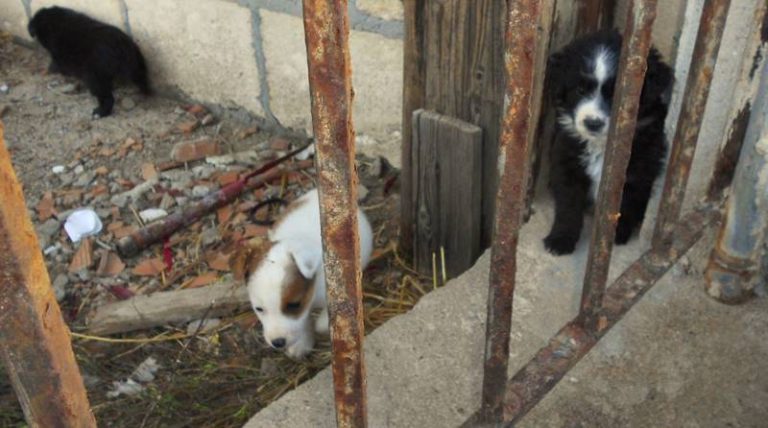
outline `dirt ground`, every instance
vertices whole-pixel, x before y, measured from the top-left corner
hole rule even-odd
[[[134,258],[120,259],[115,249],[116,239],[140,226],[139,211],[163,206],[169,213],[232,180],[235,176],[304,143],[304,139],[271,134],[238,111],[210,111],[206,108],[157,96],[146,98],[130,87],[117,89],[115,113],[110,117],[93,121],[89,115],[96,101],[75,81],[45,72],[48,60],[45,53],[0,41],[0,119],[4,123],[6,143],[24,189],[29,213],[35,224],[52,283],[71,331],[84,335],[72,339],[97,422],[104,427],[241,426],[251,415],[328,364],[330,357],[329,345],[322,342],[306,361],[294,361],[266,347],[255,318],[250,312],[219,319],[201,328],[175,324],[108,337],[88,336],[87,315],[103,304],[157,291],[202,286],[229,277],[228,267],[218,256],[229,252],[236,242],[263,234],[264,228],[253,226],[251,208],[259,201],[276,196],[289,200],[314,185],[312,169],[285,175],[282,180],[242,196],[234,205],[209,215],[163,244],[150,247]],[[360,202],[373,224],[376,237],[374,259],[364,275],[367,330],[373,329],[389,318],[412,307],[424,292],[423,281],[406,267],[393,251],[397,228],[397,172],[384,160],[358,156],[358,170],[367,194]],[[90,241],[92,248],[83,251],[83,244],[73,244],[62,230],[62,223],[73,208],[92,207],[104,223],[104,230]],[[233,154],[236,161],[213,165],[205,159],[185,164],[170,164],[173,145],[204,139],[214,142],[223,154]],[[0,426],[24,426],[23,416],[7,378],[0,365]],[[151,177],[160,177],[147,193],[128,201],[119,196]],[[134,382],[135,390],[113,397],[119,386]],[[250,149],[250,156],[237,156]],[[77,262],[75,255],[88,256]]]

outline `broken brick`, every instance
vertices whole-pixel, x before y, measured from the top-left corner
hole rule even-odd
[[[220,146],[216,142],[209,138],[205,138],[200,140],[189,142],[184,142],[178,143],[172,148],[171,156],[175,161],[182,162],[189,162],[220,154]]]

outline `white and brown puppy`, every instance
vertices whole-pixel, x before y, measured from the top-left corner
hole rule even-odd
[[[311,351],[315,343],[314,332],[326,334],[329,329],[323,261],[318,193],[316,189],[308,192],[288,206],[281,217],[268,232],[269,243],[258,248],[246,247],[238,251],[232,259],[234,277],[246,279],[250,301],[263,327],[266,342],[274,348],[284,350],[290,357],[301,358]],[[372,252],[373,237],[370,224],[362,210],[358,210],[361,264],[362,268],[366,267]],[[321,310],[313,328],[310,314],[315,309]]]

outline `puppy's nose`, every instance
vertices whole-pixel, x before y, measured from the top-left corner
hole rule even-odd
[[[274,348],[278,349],[282,348],[286,345],[286,341],[285,338],[277,338],[279,339],[274,339],[271,343]]]
[[[583,122],[585,126],[589,131],[593,132],[597,132],[601,131],[604,127],[606,123],[603,119],[592,117],[587,117]]]

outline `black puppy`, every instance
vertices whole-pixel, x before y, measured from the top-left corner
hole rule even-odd
[[[81,13],[61,7],[50,7],[39,10],[29,22],[28,31],[50,53],[52,60],[49,70],[82,79],[89,90],[98,100],[98,107],[92,111],[95,118],[111,115],[114,103],[114,98],[112,92],[114,79],[123,79],[133,82],[145,95],[151,92],[148,80],[145,60],[137,45],[124,33],[116,27],[95,20]]]
[[[549,59],[549,86],[557,111],[557,131],[551,154],[551,170],[550,185],[555,201],[555,221],[549,234],[544,240],[545,247],[556,255],[572,253],[580,237],[584,212],[595,200],[602,171],[607,134],[611,118],[612,100],[621,48],[622,36],[616,31],[603,31],[579,38]],[[616,244],[624,244],[642,224],[654,183],[662,172],[666,149],[666,139],[664,128],[673,76],[671,68],[662,61],[658,52],[652,48],[647,59],[648,66],[641,97],[631,156],[628,167],[615,240]]]

